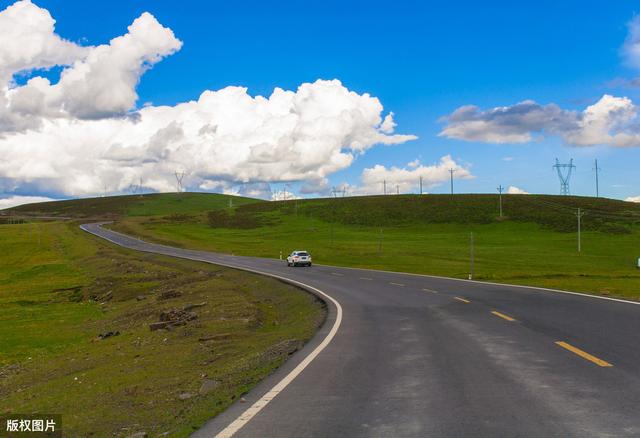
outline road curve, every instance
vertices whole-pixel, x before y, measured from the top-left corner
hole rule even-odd
[[[288,268],[282,261],[187,250],[149,243],[87,223],[82,229],[126,248],[224,265],[286,278],[328,295],[329,313],[327,322],[305,348],[243,398],[195,433],[196,437],[227,436],[234,432],[236,437],[440,437],[571,437],[640,436],[640,304],[530,288],[388,272],[321,266],[309,268]]]

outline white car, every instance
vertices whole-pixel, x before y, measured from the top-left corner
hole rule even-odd
[[[287,266],[312,266],[312,256],[306,251],[298,250],[292,252],[287,258]]]

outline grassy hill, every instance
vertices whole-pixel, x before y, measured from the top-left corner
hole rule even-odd
[[[160,242],[201,249],[274,258],[293,250],[303,248],[312,252],[317,263],[392,270],[467,278],[470,272],[470,239],[474,235],[474,279],[543,286],[637,299],[640,295],[640,272],[635,266],[640,253],[640,205],[611,199],[538,195],[503,195],[503,217],[499,217],[499,199],[497,195],[401,195],[258,202],[183,215],[125,217],[115,225],[117,229]],[[577,209],[581,212],[582,252],[577,251]]]
[[[43,216],[82,218],[100,217],[147,216],[177,214],[189,214],[209,210],[229,207],[229,205],[236,206],[263,201],[250,198],[208,193],[162,193],[158,194],[127,195],[67,200],[28,204],[1,211],[6,215]]]
[[[72,216],[104,216],[118,218],[114,228],[154,241],[181,246],[246,255],[276,258],[293,250],[303,248],[312,252],[317,263],[392,270],[467,278],[470,272],[471,232],[474,240],[474,279],[542,286],[640,299],[640,271],[635,267],[640,253],[640,204],[602,198],[541,195],[503,195],[503,216],[499,216],[499,199],[497,195],[399,195],[296,200],[269,202],[211,194],[185,193],[101,198],[26,205],[9,211],[24,214]],[[577,251],[577,210],[581,212],[582,252]]]

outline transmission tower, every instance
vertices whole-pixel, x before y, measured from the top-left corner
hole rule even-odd
[[[570,159],[570,163],[560,163],[556,157],[556,164],[552,167],[556,169],[560,182],[561,186],[560,195],[570,195],[570,188],[569,183],[573,170],[577,167],[573,163],[573,159]]]
[[[183,171],[181,172],[177,171],[175,172],[175,176],[177,183],[177,192],[180,193],[183,191],[183,179],[186,174],[187,173]]]

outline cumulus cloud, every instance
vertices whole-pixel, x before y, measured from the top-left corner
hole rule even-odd
[[[44,202],[50,201],[54,201],[54,199],[46,197],[38,196],[20,196],[16,195],[10,197],[4,198],[0,198],[0,210],[1,210],[26,204]]]
[[[441,120],[446,124],[438,136],[464,140],[491,143],[523,143],[532,141],[535,136],[552,135],[558,136],[567,144],[577,146],[607,145],[617,147],[640,146],[640,124],[638,118],[638,107],[628,98],[604,95],[600,100],[581,111],[565,110],[554,104],[542,105],[530,100],[524,101],[514,105],[483,110],[471,105],[461,107]]]
[[[135,90],[143,73],[163,58],[179,50],[182,44],[170,29],[163,27],[150,13],[144,13],[129,26],[125,35],[112,39],[110,43],[93,47],[80,47],[65,41],[53,33],[53,21],[47,11],[37,7],[29,2],[20,2],[0,13],[0,21],[12,19],[17,30],[10,47],[18,49],[24,44],[30,44],[35,47],[28,63],[1,65],[4,61],[0,57],[0,71],[5,70],[13,74],[29,68],[42,67],[58,64],[68,64],[69,57],[75,55],[74,61],[63,70],[57,83],[51,84],[49,80],[40,76],[32,77],[24,86],[9,86],[4,95],[7,115],[13,117],[13,124],[5,123],[5,131],[37,127],[41,122],[41,118],[61,117],[83,119],[96,119],[121,115],[134,108],[138,97]],[[34,26],[38,27],[42,37],[33,42],[33,35],[25,33]],[[61,52],[57,59],[48,52]],[[21,14],[13,13],[12,9],[17,7]],[[33,22],[34,15],[38,18],[36,26]],[[35,63],[41,61],[41,66]]]
[[[628,202],[640,203],[640,196],[633,196],[632,197],[628,197],[624,200]]]
[[[12,50],[0,46],[0,72],[4,72],[4,88],[0,88],[0,179],[11,181],[14,191],[25,187],[62,196],[81,196],[124,191],[133,184],[155,191],[175,191],[175,170],[186,171],[185,188],[239,193],[239,187],[254,187],[244,193],[260,193],[268,199],[271,193],[262,184],[277,182],[308,181],[307,189],[324,181],[332,173],[349,167],[357,156],[378,144],[395,145],[411,140],[416,136],[393,134],[396,125],[392,113],[383,114],[383,104],[375,97],[350,91],[339,80],[321,80],[300,85],[296,90],[275,89],[270,96],[251,96],[245,87],[227,87],[217,91],[205,90],[197,100],[171,106],[137,105],[136,86],[147,69],[181,48],[182,44],[169,28],[163,27],[150,13],[144,13],[128,27],[128,32],[103,45],[84,47],[66,41],[54,33],[54,21],[48,12],[27,1],[21,1],[0,12],[0,33],[4,39],[3,21],[12,23]],[[55,66],[64,66],[56,84],[36,74],[20,87],[11,80],[17,73]],[[20,58],[18,49],[22,44],[35,47]],[[32,34],[42,35],[30,43]]]
[[[422,177],[423,190],[427,190],[450,180],[450,169],[454,170],[454,179],[474,179],[469,167],[456,162],[450,155],[442,156],[440,161],[431,165],[424,165],[415,161],[408,163],[406,167],[388,167],[378,164],[371,168],[364,169],[361,176],[361,185],[356,187],[349,186],[348,191],[354,194],[379,194],[383,192],[383,186],[386,182],[387,193],[405,193],[414,192],[418,188]]]
[[[507,193],[510,194],[529,194],[529,192],[515,186],[509,186],[507,190]]]

